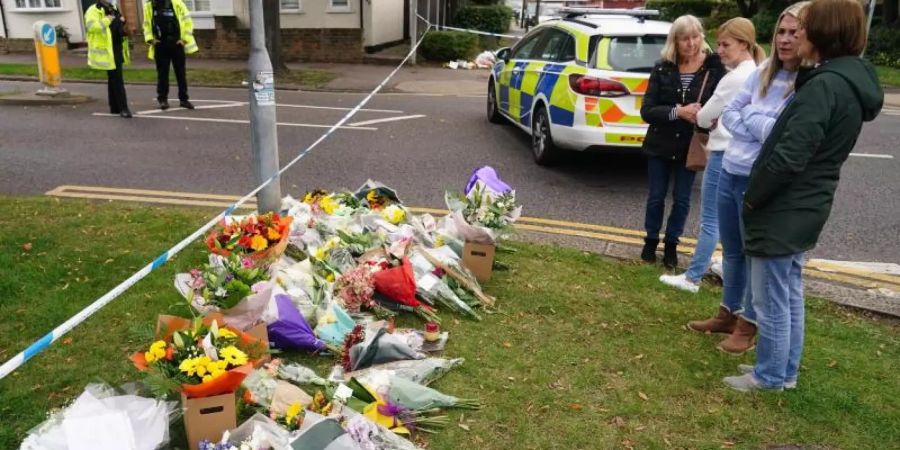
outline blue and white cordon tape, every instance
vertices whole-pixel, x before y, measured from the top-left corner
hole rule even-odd
[[[521,39],[522,36],[511,35],[486,32],[478,30],[460,28],[442,25],[437,25],[430,22],[426,18],[419,14],[417,14],[418,18],[427,24],[429,28],[434,27],[437,31],[444,30],[448,30],[461,31],[476,34],[483,35],[516,39]]]
[[[249,200],[270,183],[305,156],[346,122],[371,100],[399,70],[414,53],[431,27],[430,24],[419,40],[403,60],[382,82],[359,103],[313,143],[271,177],[256,188],[223,211],[200,228],[165,252],[121,283],[78,313],[35,342],[0,366],[0,379],[4,378],[103,307],[119,296],[153,271],[162,266],[179,252],[214,226],[225,217],[234,212],[236,208]]]

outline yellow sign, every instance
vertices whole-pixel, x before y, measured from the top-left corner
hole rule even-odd
[[[38,63],[38,69],[40,80],[48,87],[55,88],[59,86],[61,82],[61,70],[57,45],[57,38],[56,31],[53,25],[45,21],[38,21],[33,25],[36,54]]]

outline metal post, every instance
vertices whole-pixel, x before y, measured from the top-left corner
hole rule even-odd
[[[868,15],[867,20],[867,38],[870,34],[876,4],[878,0],[869,0],[867,7],[868,8],[867,15]],[[865,56],[865,49],[864,49],[861,56]]]
[[[414,48],[416,43],[418,39],[417,30],[418,17],[417,16],[417,8],[418,0],[409,0],[410,13],[409,15],[410,25],[409,23],[410,35],[410,49]],[[417,53],[413,52],[409,59],[409,63],[416,66],[416,54]]]
[[[281,199],[280,176],[275,175],[279,172],[279,162],[276,121],[276,111],[273,68],[265,44],[265,33],[262,0],[250,0],[251,49],[248,64],[250,108],[250,123],[254,170],[256,182],[261,184],[271,177],[276,176],[274,180],[262,189],[257,196],[257,206],[260,213],[281,211]]]
[[[425,17],[426,17],[428,22],[432,22],[431,11],[431,6],[432,0],[426,0],[426,13]]]

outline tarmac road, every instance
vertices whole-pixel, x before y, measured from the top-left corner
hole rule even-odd
[[[527,216],[614,226],[641,230],[646,192],[645,163],[638,154],[570,154],[554,168],[542,168],[532,163],[528,137],[516,127],[492,125],[486,121],[484,96],[437,96],[406,94],[378,95],[341,130],[338,131],[282,176],[283,193],[298,196],[313,188],[354,189],[370,177],[396,188],[407,205],[442,209],[444,189],[461,189],[473,169],[484,164],[496,167],[504,180],[514,186]],[[242,195],[255,187],[250,156],[247,92],[240,89],[192,88],[191,94],[198,110],[155,112],[154,87],[130,85],[127,89],[133,112],[146,112],[130,120],[106,116],[106,85],[69,83],[69,89],[95,96],[99,101],[78,106],[30,107],[0,105],[0,194],[40,195],[62,184]],[[811,257],[855,261],[898,262],[900,230],[900,110],[892,109],[866,125],[854,152],[876,156],[853,156],[845,165],[831,219]],[[360,94],[278,91],[279,151],[283,165],[320,136],[364,96]],[[698,176],[687,236],[696,235],[700,181]],[[12,89],[36,90],[37,83],[0,81],[0,91]]]

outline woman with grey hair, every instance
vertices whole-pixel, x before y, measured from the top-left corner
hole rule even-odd
[[[648,157],[648,174],[649,188],[645,216],[645,244],[640,257],[647,262],[656,262],[656,254],[670,180],[674,180],[673,187],[673,205],[665,230],[663,263],[668,268],[677,267],[677,246],[688,216],[695,173],[687,169],[685,164],[698,112],[713,94],[719,81],[725,75],[725,69],[718,55],[714,54],[706,42],[701,22],[694,16],[686,15],[674,20],[659,61],[654,65],[641,109],[641,117],[650,125],[642,148]]]

